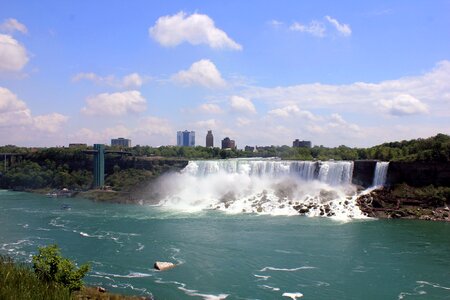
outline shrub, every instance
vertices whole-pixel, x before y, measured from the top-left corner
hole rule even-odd
[[[76,267],[75,263],[68,259],[62,257],[59,247],[56,245],[50,245],[46,247],[40,247],[38,255],[33,256],[33,267],[37,276],[42,280],[48,282],[54,282],[66,286],[70,291],[79,290],[83,285],[82,279],[91,267],[87,264],[84,264],[78,268]]]

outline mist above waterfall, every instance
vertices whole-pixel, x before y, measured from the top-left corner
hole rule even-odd
[[[275,159],[230,159],[226,160],[192,161],[180,172],[169,174],[160,178],[159,182],[154,186],[153,191],[160,205],[167,208],[187,212],[193,212],[206,209],[215,209],[230,213],[251,213],[281,215],[296,215],[300,213],[311,216],[327,216],[339,218],[357,217],[364,217],[354,202],[356,194],[356,187],[351,184],[353,168],[353,162],[341,161],[314,162],[308,161],[283,161]]]

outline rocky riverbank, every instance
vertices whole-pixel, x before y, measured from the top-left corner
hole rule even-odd
[[[450,188],[446,187],[435,187],[431,186],[416,188],[404,184],[391,188],[386,188],[376,189],[366,194],[361,195],[356,201],[361,210],[370,217],[380,218],[413,219],[440,221],[450,221]]]

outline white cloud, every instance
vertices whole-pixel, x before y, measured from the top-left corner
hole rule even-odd
[[[8,127],[23,126],[32,124],[32,119],[31,112],[25,103],[16,96],[16,95],[6,88],[0,87],[0,127]]]
[[[424,114],[429,112],[427,105],[422,102],[418,99],[411,96],[407,94],[401,94],[391,99],[384,99],[379,101],[378,104],[390,114],[400,116],[405,115]]]
[[[218,88],[226,86],[226,81],[222,78],[220,73],[216,67],[211,61],[206,59],[203,59],[192,64],[188,70],[183,70],[172,76],[172,80],[181,84],[189,86],[190,85],[199,85],[204,86],[208,88]]]
[[[143,82],[143,80],[141,76],[137,73],[133,73],[128,75],[127,75],[123,78],[122,83],[125,88],[139,87],[142,86]]]
[[[320,118],[309,111],[304,110],[300,110],[300,109],[297,105],[293,104],[294,105],[290,105],[280,108],[274,109],[269,111],[268,114],[277,117],[293,117],[293,116],[301,118],[303,120],[316,120],[320,119]]]
[[[300,24],[302,23],[295,22],[288,28],[293,31],[297,31],[307,33],[317,37],[324,37],[326,29],[323,23],[315,20],[312,20],[308,25]]]
[[[239,117],[237,118],[236,119],[236,125],[240,127],[246,126],[252,123],[253,121],[247,118]]]
[[[268,22],[272,27],[277,28],[283,25],[284,23],[280,21],[274,19]]]
[[[198,121],[193,124],[197,129],[202,129],[206,130],[219,128],[218,127],[218,121],[214,119],[207,119],[209,120],[204,120]]]
[[[391,113],[395,111],[386,110],[387,105],[399,104],[399,100],[392,102],[398,95],[407,94],[423,103],[431,113],[450,116],[450,111],[448,105],[450,101],[450,61],[442,61],[432,70],[422,75],[391,80],[374,83],[355,82],[350,84],[338,85],[322,84],[318,83],[294,85],[292,86],[267,88],[263,87],[250,87],[246,90],[241,92],[245,97],[267,101],[267,103],[287,106],[295,104],[304,109],[334,109],[338,111],[355,112],[359,114],[372,114],[377,111]],[[424,107],[420,105],[412,111],[417,112],[425,112]],[[389,100],[382,106],[380,101],[385,99]],[[405,102],[410,105],[413,100],[409,99]],[[417,102],[412,104],[417,106]]]
[[[67,121],[68,117],[57,113],[53,113],[46,115],[33,116],[30,109],[27,106],[25,102],[19,99],[16,95],[6,88],[0,87],[0,128],[7,128],[17,130],[20,128],[28,130],[28,134],[32,135],[35,130],[50,133],[55,133],[61,129],[61,125]]]
[[[146,100],[139,91],[129,91],[113,93],[104,93],[91,97],[86,100],[88,106],[82,108],[81,112],[87,115],[99,115],[120,116],[125,115],[131,113],[138,113],[146,110],[147,105]]]
[[[223,113],[223,111],[219,105],[212,103],[205,103],[199,106],[198,111],[205,113],[214,114],[219,114]]]
[[[59,132],[57,131],[61,130],[63,124],[67,122],[69,118],[67,116],[57,113],[51,113],[53,114],[44,115],[40,115],[33,118],[34,123],[34,127],[39,130],[51,133]]]
[[[138,127],[135,130],[133,134],[137,135],[150,136],[157,135],[164,136],[175,137],[175,132],[170,124],[169,120],[162,118],[151,116],[150,117],[146,117],[140,120]]]
[[[8,33],[13,33],[16,31],[18,31],[24,34],[26,34],[28,31],[27,27],[23,24],[21,23],[17,20],[13,18],[9,18],[2,23],[0,25],[0,31]]]
[[[25,65],[29,59],[26,50],[19,42],[9,35],[0,34],[0,72],[5,71],[20,71]]]
[[[153,27],[149,28],[149,33],[157,42],[166,47],[173,47],[185,42],[187,42],[193,45],[205,44],[216,49],[226,48],[236,50],[241,50],[243,47],[228,37],[228,36],[224,31],[216,27],[213,20],[207,15],[195,13],[191,15],[188,15],[182,11],[172,16],[169,15],[161,17],[158,19]]]
[[[230,104],[233,110],[236,111],[241,112],[256,113],[256,109],[254,105],[250,99],[239,96],[232,96],[230,99]]]
[[[329,22],[336,28],[338,32],[344,36],[350,36],[352,32],[350,26],[347,24],[342,24],[340,23],[335,19],[329,16],[325,16],[326,20]]]
[[[132,73],[125,76],[121,79],[116,78],[114,75],[110,75],[102,77],[92,72],[87,73],[79,73],[75,75],[72,79],[75,83],[82,80],[86,80],[91,81],[99,85],[106,85],[118,88],[136,88],[141,87],[144,82],[142,76],[137,73]]]

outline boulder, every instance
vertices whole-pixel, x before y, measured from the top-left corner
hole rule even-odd
[[[156,261],[154,264],[154,268],[161,271],[167,270],[175,267],[176,265],[174,263],[168,262],[162,262]]]

